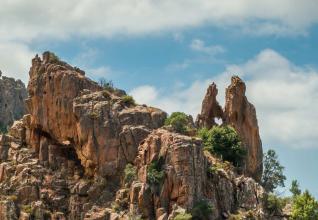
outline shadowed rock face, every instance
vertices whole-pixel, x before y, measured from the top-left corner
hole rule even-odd
[[[262,173],[262,159],[263,155],[262,148],[255,108],[247,99],[245,95],[246,87],[243,81],[238,76],[232,77],[230,86],[226,90],[226,96],[224,112],[216,100],[217,90],[216,86],[213,82],[209,87],[202,103],[202,107],[201,114],[198,115],[197,120],[197,126],[210,128],[215,125],[214,118],[222,118],[224,124],[230,125],[235,128],[242,140],[247,151],[247,155],[245,165],[245,174],[254,178],[255,180],[260,181]]]
[[[11,126],[14,121],[21,118],[26,112],[24,101],[25,100],[27,96],[27,92],[25,86],[22,81],[7,77],[3,76],[0,75],[0,129],[4,129],[8,127],[6,126]]]

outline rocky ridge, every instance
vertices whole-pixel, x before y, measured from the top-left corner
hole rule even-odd
[[[26,101],[29,113],[11,127],[8,134],[0,135],[0,220],[15,219],[84,219],[89,220],[110,219],[114,220],[129,219],[174,219],[176,215],[191,211],[199,201],[204,201],[211,205],[212,209],[209,219],[229,219],[232,214],[239,214],[243,217],[252,215],[259,219],[265,219],[266,213],[263,207],[264,190],[253,178],[238,174],[232,166],[223,162],[204,150],[200,139],[175,133],[163,127],[166,113],[156,108],[136,104],[127,100],[125,94],[119,94],[110,89],[103,88],[86,77],[84,71],[73,67],[60,60],[52,53],[45,52],[42,59],[37,56],[33,58],[28,88],[29,96]],[[203,126],[212,126],[211,120],[223,114],[237,111],[236,104],[228,104],[224,113],[219,106],[215,107],[216,100],[205,96],[206,107],[200,120],[208,122]],[[246,121],[239,118],[247,116],[245,110],[241,115],[225,122],[233,125],[248,144]],[[156,163],[162,175],[158,182],[150,181],[149,169]],[[133,164],[135,175],[127,182],[125,176],[127,164]],[[235,95],[229,88],[226,97],[236,96],[243,97],[243,107],[247,104],[244,93]],[[207,91],[212,97],[216,96],[216,86]],[[253,160],[252,154],[247,155]]]
[[[11,126],[14,121],[21,118],[26,112],[24,101],[27,96],[27,92],[25,86],[22,81],[11,78],[4,76],[3,77],[0,71],[0,113],[1,111],[0,118],[0,130],[7,130],[8,127]]]
[[[198,127],[205,127],[210,128],[215,125],[217,119],[222,119],[223,124],[233,126],[241,138],[247,151],[247,155],[244,167],[244,171],[245,175],[253,177],[255,180],[260,181],[263,167],[262,162],[263,155],[261,139],[260,138],[258,124],[255,107],[248,101],[245,95],[246,89],[245,84],[239,77],[235,76],[231,78],[231,83],[226,90],[225,103],[224,111],[216,99],[218,92],[216,84],[212,83],[208,88],[204,99],[202,105],[201,113],[197,116],[196,123]]]

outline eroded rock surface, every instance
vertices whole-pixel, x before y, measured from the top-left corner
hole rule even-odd
[[[24,101],[25,100],[27,96],[27,92],[25,86],[22,81],[7,77],[3,76],[1,78],[1,73],[0,75],[0,129],[3,130],[7,130],[7,127],[12,125],[12,123],[16,120],[21,118],[26,112]]]
[[[258,123],[255,108],[247,99],[246,94],[245,96],[246,88],[245,84],[238,76],[232,76],[231,83],[226,90],[226,97],[224,110],[223,111],[216,99],[218,89],[214,83],[210,85],[202,103],[202,107],[201,114],[198,115],[196,123],[198,127],[203,127],[210,128],[216,125],[215,120],[219,118],[222,119],[223,124],[230,125],[235,128],[242,140],[247,153],[244,169],[246,175],[253,177],[253,178],[259,182],[262,174],[262,160],[263,156],[262,145],[259,133]]]
[[[96,83],[85,77],[84,72],[61,61],[53,54],[46,52],[43,56],[43,61],[38,56],[33,59],[30,71],[30,81],[28,86],[29,96],[27,103],[30,115],[30,144],[34,147],[36,151],[40,151],[43,145],[62,145],[67,146],[76,150],[77,155],[88,174],[93,175],[95,170],[100,174],[106,176],[115,175],[118,169],[122,169],[127,162],[131,162],[136,155],[139,142],[153,129],[157,128],[163,125],[166,114],[158,109],[142,106],[125,104],[121,98],[113,93],[105,90]]]
[[[202,103],[201,113],[197,116],[196,123],[197,127],[205,127],[209,129],[215,125],[217,125],[216,124],[215,120],[219,119],[223,119],[223,111],[216,98],[218,93],[217,87],[215,83],[212,83],[208,88],[205,96]]]
[[[115,220],[148,219],[173,220],[178,213],[189,213],[201,200],[211,205],[212,209],[209,219],[228,219],[233,213],[242,212],[251,213],[258,219],[267,219],[263,204],[264,190],[254,179],[236,173],[234,168],[204,150],[200,139],[175,133],[162,127],[167,114],[158,109],[125,101],[124,93],[119,93],[101,87],[86,77],[84,72],[61,61],[53,53],[45,52],[42,59],[37,56],[33,60],[30,74],[28,107],[30,112],[20,120],[15,122],[6,135],[0,135],[0,220],[26,219],[79,220]],[[213,126],[208,117],[225,117],[215,99],[217,93],[216,86],[212,85],[204,102],[206,107],[202,114],[201,126]],[[158,174],[156,179],[150,169],[155,164]],[[228,120],[229,123],[245,124],[244,120]],[[229,102],[228,112],[236,111],[235,103],[231,109]],[[243,125],[242,132],[248,132]],[[228,97],[230,102],[235,95]],[[126,181],[129,174],[130,181]],[[211,101],[208,97],[214,97]]]
[[[250,176],[259,181],[261,177],[263,168],[262,161],[263,156],[262,145],[259,133],[259,129],[258,124],[255,107],[248,101],[246,95],[245,96],[246,88],[245,83],[238,77],[232,77],[231,81],[231,85],[226,89],[226,101],[224,113],[225,117],[225,122],[235,128],[242,139],[246,148],[247,152],[245,167],[246,174]]]

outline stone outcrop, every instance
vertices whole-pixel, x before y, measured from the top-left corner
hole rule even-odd
[[[223,112],[222,107],[221,107],[216,99],[216,97],[218,93],[217,87],[215,83],[212,83],[208,88],[205,96],[202,103],[201,113],[197,116],[196,123],[197,127],[205,127],[209,129],[215,125],[216,125],[215,119],[223,119]]]
[[[7,130],[7,127],[12,125],[12,123],[16,120],[21,118],[26,112],[24,101],[25,100],[27,96],[27,92],[25,86],[22,81],[7,77],[3,76],[0,75],[0,129],[3,130]]]
[[[29,113],[14,123],[7,134],[0,136],[0,219],[7,220],[29,219],[76,220],[114,220],[147,219],[173,220],[178,214],[189,213],[202,201],[211,206],[212,210],[207,219],[229,219],[233,214],[240,213],[260,219],[266,219],[266,213],[263,207],[264,190],[254,179],[237,173],[231,164],[222,161],[215,156],[204,150],[201,140],[192,136],[178,134],[163,126],[167,114],[156,108],[136,104],[125,96],[125,92],[117,92],[108,88],[103,88],[86,77],[84,72],[61,61],[52,53],[45,52],[42,59],[37,56],[33,59],[30,71],[29,94],[27,101]],[[227,120],[216,101],[217,87],[212,84],[204,101],[205,110],[201,112],[200,122],[202,126],[214,126],[209,117],[221,117],[238,129],[234,123],[245,124],[244,120],[239,122]],[[230,107],[229,112],[235,111],[236,107]],[[242,132],[248,132],[243,125]],[[210,96],[214,97],[211,101]]]
[[[262,173],[262,160],[263,156],[261,139],[260,138],[258,125],[255,108],[247,99],[245,94],[246,90],[246,87],[243,81],[237,76],[233,76],[230,85],[226,90],[226,97],[224,110],[223,111],[216,99],[217,93],[217,89],[214,83],[210,85],[202,103],[202,107],[201,114],[199,114],[196,121],[196,126],[210,128],[216,125],[215,119],[220,117],[225,125],[229,125],[235,128],[243,142],[243,146],[246,148],[247,154],[244,169],[245,174],[254,178],[255,180],[260,181]]]
[[[203,199],[207,201],[213,208],[211,219],[218,219],[222,216],[235,212],[238,208],[249,210],[257,210],[260,212],[261,203],[260,199],[264,194],[262,187],[257,184],[253,179],[237,175],[229,169],[228,170],[220,169],[207,175],[209,167],[219,167],[221,162],[208,153],[202,151],[202,144],[200,140],[170,132],[163,129],[159,129],[150,134],[144,142],[139,146],[139,153],[136,159],[135,163],[138,169],[138,180],[132,184],[130,195],[130,206],[133,212],[138,213],[145,219],[174,219],[176,212],[172,211],[177,207],[181,207],[186,210],[190,210],[199,201]],[[147,169],[151,163],[159,160],[163,161],[162,169],[165,175],[163,182],[158,185],[152,185],[147,182]],[[259,213],[261,217],[263,213]]]
[[[153,129],[157,128],[163,125],[166,113],[154,108],[127,104],[117,95],[105,90],[96,83],[85,77],[84,72],[61,61],[52,53],[47,52],[43,54],[43,61],[38,56],[33,59],[30,71],[30,79],[28,87],[29,97],[26,101],[30,115],[30,137],[29,144],[34,146],[36,151],[45,152],[52,146],[60,145],[75,149],[76,153],[87,173],[92,175],[96,171],[100,174],[106,176],[116,175],[116,170],[123,168],[127,162],[131,162],[136,155],[139,142]],[[45,154],[43,158],[49,158]]]
[[[250,176],[259,181],[261,178],[263,165],[262,164],[263,153],[262,149],[262,145],[259,133],[258,123],[256,113],[255,107],[248,101],[245,95],[246,87],[243,81],[238,77],[232,77],[231,81],[231,85],[226,89],[226,101],[224,113],[225,117],[225,123],[230,125],[235,128],[238,133],[242,139],[246,148],[247,152],[245,167],[246,174]]]

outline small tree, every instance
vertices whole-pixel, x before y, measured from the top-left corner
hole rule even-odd
[[[290,191],[293,195],[294,197],[299,195],[301,194],[301,190],[300,190],[298,181],[297,180],[293,180],[291,186]]]
[[[152,185],[160,185],[160,184],[164,178],[165,172],[164,174],[163,167],[164,162],[162,158],[159,158],[159,160],[154,161],[150,164],[149,165],[147,171],[147,182]]]
[[[189,116],[182,112],[174,112],[166,119],[165,124],[166,125],[171,125],[174,130],[179,133],[184,134],[186,133],[188,129],[188,125],[190,121],[190,120]]]
[[[124,171],[124,179],[125,183],[131,184],[136,178],[137,176],[137,168],[131,164],[127,164]]]
[[[318,219],[318,203],[310,193],[307,190],[302,194],[294,197],[293,201],[291,219],[294,220],[314,220]]]
[[[100,78],[99,81],[99,85],[104,89],[111,92],[114,91],[114,86],[112,81],[110,80],[108,80],[104,78]]]
[[[283,209],[285,206],[287,202],[286,199],[278,197],[278,196],[272,193],[269,193],[265,198],[265,206],[267,210],[271,216],[276,215],[277,215],[281,214]]]
[[[234,128],[230,126],[214,126],[209,130],[204,128],[198,131],[198,136],[202,139],[205,150],[207,150],[211,153],[220,156],[223,160],[231,162],[234,166],[239,167],[243,164],[244,159],[246,155],[246,152],[238,135]]]
[[[264,167],[263,175],[262,177],[261,184],[267,192],[272,192],[279,186],[285,187],[284,186],[286,185],[284,183],[286,179],[286,177],[283,173],[284,167],[279,163],[277,154],[274,150],[270,149],[270,151],[269,149],[265,155],[264,153],[264,163],[263,161]]]
[[[122,101],[127,105],[131,106],[132,105],[136,105],[136,103],[133,97],[128,95],[124,95],[122,98]]]
[[[191,212],[193,220],[206,220],[210,219],[210,215],[212,214],[212,207],[207,201],[203,200],[197,202],[194,206]]]

